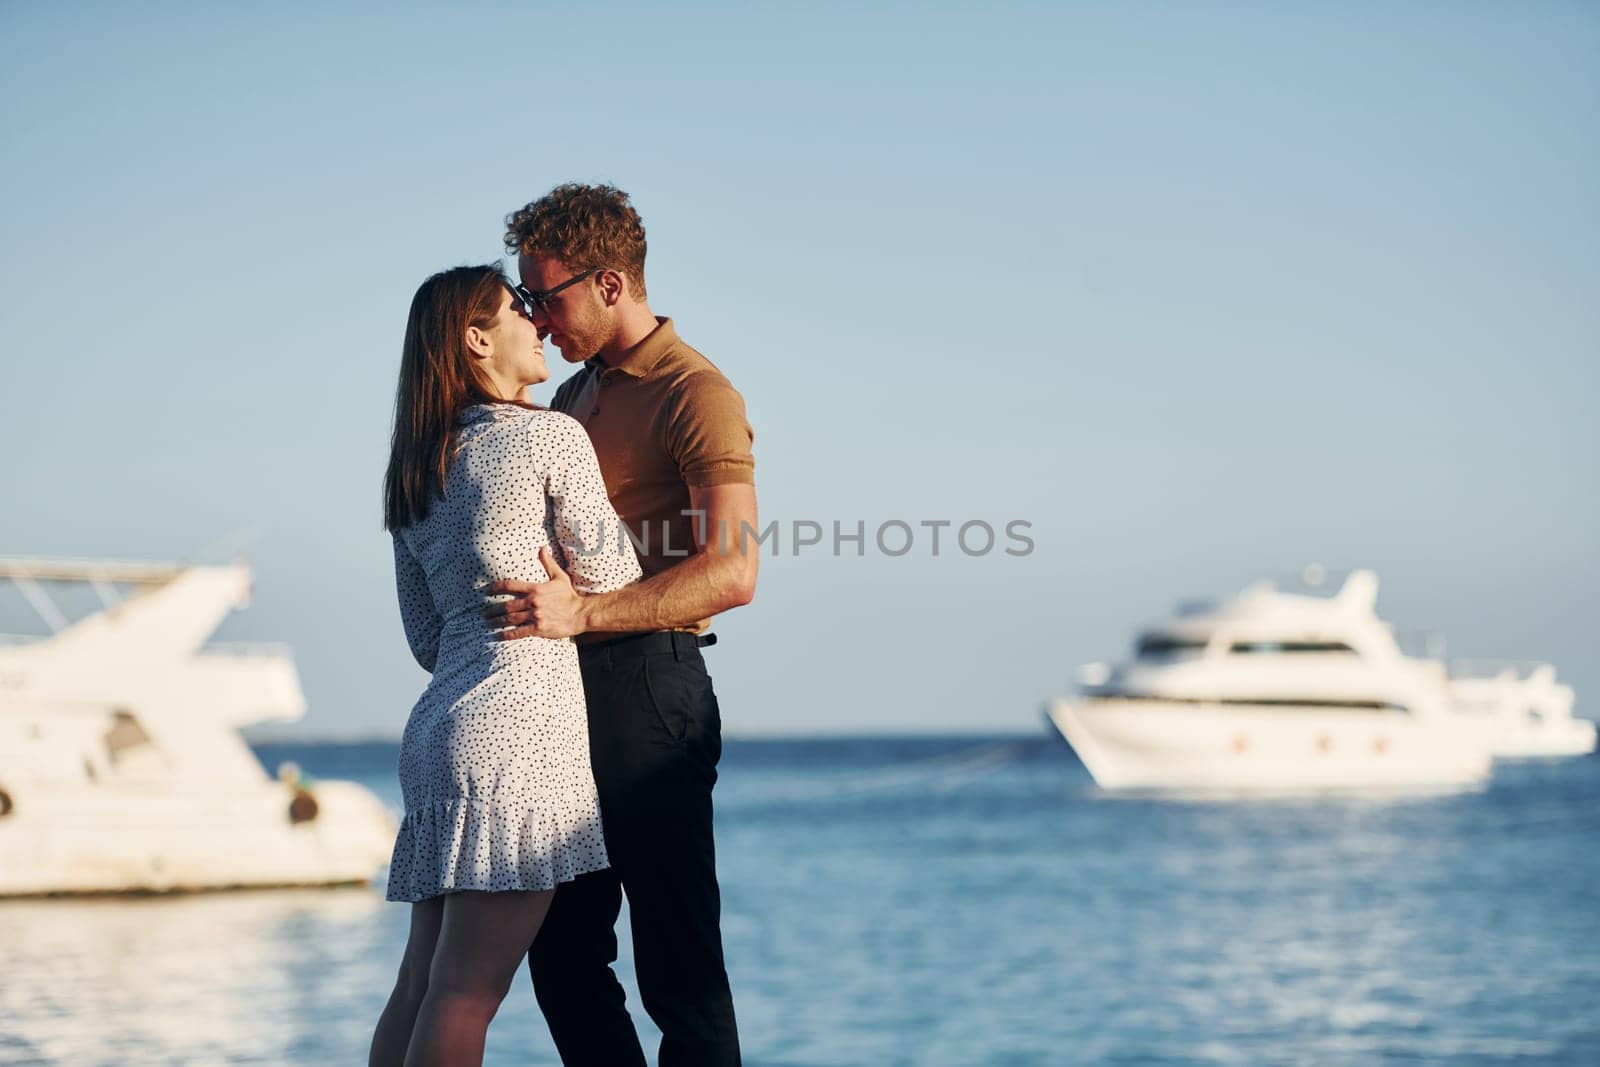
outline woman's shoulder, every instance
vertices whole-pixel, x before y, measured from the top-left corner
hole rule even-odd
[[[470,415],[459,420],[461,425],[486,424],[497,435],[507,434],[540,437],[562,437],[577,433],[586,433],[578,422],[569,415],[546,408],[528,407],[506,403],[493,405],[478,405],[469,410]]]
[[[514,416],[496,427],[498,438],[523,454],[534,464],[543,469],[552,469],[582,462],[593,455],[593,447],[587,432],[577,420],[566,414],[548,409],[519,409]]]
[[[587,432],[577,420],[566,414],[545,408],[532,408],[506,404],[495,406],[492,413],[492,424],[484,427],[481,435],[464,437],[462,444],[469,449],[488,448],[498,451],[508,447],[517,450],[529,449],[536,460],[554,460],[575,449],[581,452],[593,452]]]
[[[521,422],[526,432],[537,443],[559,445],[566,444],[578,439],[588,442],[587,432],[577,420],[569,415],[552,409],[540,408],[526,411]]]

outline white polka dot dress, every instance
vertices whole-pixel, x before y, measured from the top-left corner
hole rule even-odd
[[[641,569],[608,499],[592,446],[580,424],[565,414],[501,404],[471,406],[457,419],[458,441],[446,477],[445,494],[427,518],[394,534],[398,595],[407,640],[418,662],[434,676],[407,721],[398,765],[405,810],[392,858],[387,893],[389,901],[420,901],[454,891],[546,890],[608,864],[591,766],[584,695],[575,647],[570,640],[497,640],[483,615],[488,583],[502,579],[545,581],[537,551],[547,544],[578,587],[605,593],[637,580]]]

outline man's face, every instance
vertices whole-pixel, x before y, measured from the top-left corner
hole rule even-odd
[[[580,363],[596,355],[609,340],[612,332],[609,310],[601,299],[593,278],[588,277],[547,298],[542,308],[535,308],[532,316],[535,323],[560,350],[564,360],[571,363]],[[560,260],[546,255],[525,253],[519,256],[518,267],[520,279],[524,287],[535,292],[551,290],[583,271],[584,267],[572,267]]]

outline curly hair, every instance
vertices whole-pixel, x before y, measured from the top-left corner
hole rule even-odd
[[[647,250],[645,229],[627,194],[614,186],[565,183],[506,217],[504,244],[509,254],[541,254],[553,256],[575,270],[598,268],[616,270],[627,276],[638,299],[645,299],[644,264]]]

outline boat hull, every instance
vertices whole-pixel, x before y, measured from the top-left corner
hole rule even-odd
[[[224,790],[121,786],[93,790],[32,787],[13,797],[13,809],[0,819],[0,897],[116,893],[157,893],[271,886],[310,886],[369,882],[389,860],[396,832],[393,817],[369,791],[350,782],[319,781],[308,791],[315,804],[300,800],[297,822],[289,815],[297,790],[277,782],[265,781]]]
[[[1160,789],[1293,792],[1300,791],[1457,788],[1480,782],[1491,772],[1489,740],[1454,723],[1432,724],[1400,712],[1376,711],[1341,712],[1309,707],[1242,709],[1235,706],[1143,701],[1094,700],[1076,703],[1056,700],[1047,710],[1047,717],[1074,749],[1098,785],[1111,791]]]

